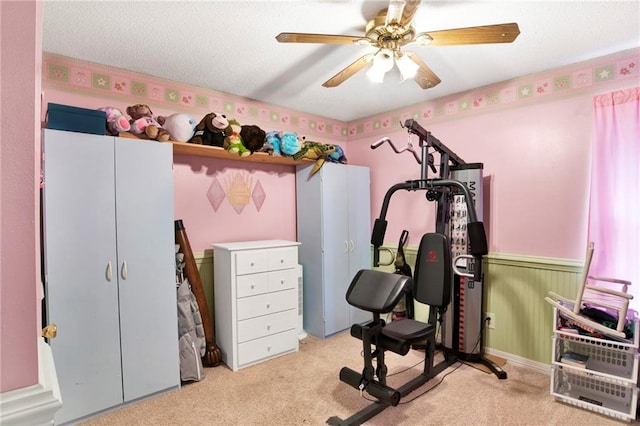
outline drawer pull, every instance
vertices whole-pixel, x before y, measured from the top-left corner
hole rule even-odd
[[[284,280],[281,280],[281,284],[284,285]]]
[[[251,262],[250,265],[252,268],[254,266],[254,262]]]
[[[267,346],[267,351],[269,352],[271,350],[271,346],[269,346],[271,345]]]
[[[281,264],[284,263],[284,259],[281,259],[280,262]]]
[[[270,325],[267,325],[266,329],[269,331],[271,327]]]
[[[269,309],[270,308],[270,304],[268,303],[267,302],[266,308]]]
[[[255,286],[253,284],[249,287],[253,290]]]

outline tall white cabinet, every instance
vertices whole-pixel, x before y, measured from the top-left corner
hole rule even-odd
[[[57,324],[59,334],[50,341],[64,406],[55,415],[55,424],[63,424],[142,397],[180,385],[175,274],[172,145],[155,142],[50,130],[44,130],[44,185],[43,195],[46,310],[48,322]]]
[[[297,213],[297,235],[300,243],[299,256],[303,269],[303,321],[305,331],[317,337],[323,338],[348,328],[355,323],[361,323],[371,319],[371,314],[350,306],[346,301],[346,292],[353,276],[361,269],[371,268],[370,221],[370,180],[368,167],[330,163],[325,163],[313,177],[308,176],[313,165],[298,166],[296,171]]]

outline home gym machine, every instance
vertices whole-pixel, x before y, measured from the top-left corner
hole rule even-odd
[[[482,213],[482,163],[468,164],[416,122],[411,118],[402,125],[409,133],[419,137],[420,157],[410,144],[399,151],[387,137],[370,145],[373,150],[388,142],[397,154],[409,150],[421,166],[421,178],[392,185],[385,195],[380,215],[375,221],[371,241],[373,246],[374,268],[380,265],[380,248],[383,244],[387,225],[386,216],[392,195],[399,190],[414,191],[425,191],[427,200],[437,202],[435,233],[426,233],[420,241],[413,278],[375,270],[365,270],[358,272],[352,281],[346,295],[347,303],[373,313],[373,321],[365,325],[353,324],[350,335],[363,341],[364,368],[361,374],[347,367],[340,370],[340,380],[376,398],[373,403],[347,419],[332,417],[326,421],[331,425],[357,425],[363,423],[388,407],[397,405],[402,398],[418,388],[459,360],[485,364],[499,379],[506,379],[506,373],[494,363],[482,356],[482,257],[488,253],[484,224],[477,216],[476,209]],[[384,362],[385,351],[406,355],[412,347],[424,347],[425,354],[423,373],[397,389],[386,386],[387,367]],[[386,323],[379,315],[389,313],[407,291],[417,301],[429,306],[428,323],[409,318]],[[442,349],[445,360],[434,366],[434,352],[437,345]],[[439,152],[439,171],[435,165],[435,160],[429,149]],[[428,169],[440,175],[434,178],[428,178]],[[441,342],[437,343],[437,328],[441,326]],[[374,370],[373,361],[374,357],[377,365]]]
[[[415,191],[426,191],[426,199],[437,203],[435,233],[447,235],[451,247],[452,261],[452,305],[446,312],[442,327],[442,346],[447,356],[452,354],[465,361],[484,364],[500,379],[508,378],[506,372],[490,360],[483,357],[482,334],[484,328],[482,311],[483,291],[482,256],[474,256],[470,254],[470,235],[473,231],[467,224],[482,223],[483,201],[483,163],[467,163],[413,119],[407,119],[403,126],[409,133],[418,136],[421,153],[419,157],[411,144],[399,151],[387,137],[372,144],[371,148],[375,149],[387,142],[396,153],[410,151],[421,166],[421,176],[419,180],[412,180],[393,185],[386,193],[379,218],[375,221],[372,235],[373,255],[373,266],[379,266],[379,250],[383,243],[387,224],[385,219],[392,194],[400,190]],[[429,152],[430,148],[439,154],[439,168],[436,170],[434,155]],[[427,167],[438,176],[430,179]]]

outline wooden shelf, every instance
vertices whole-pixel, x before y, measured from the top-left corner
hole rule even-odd
[[[264,163],[286,165],[293,165],[306,164],[315,161],[310,159],[295,160],[291,157],[276,156],[272,156],[266,153],[254,153],[246,157],[241,157],[238,155],[232,154],[220,147],[211,146],[180,142],[170,140],[164,143],[171,143],[173,146],[173,155],[181,155],[205,157],[222,159],[236,161],[259,163]],[[128,138],[149,139],[142,135],[134,135],[130,133],[123,132],[118,136]]]
[[[173,151],[174,155],[182,155],[206,157],[238,161],[276,164],[285,165],[296,165],[309,163],[314,161],[309,159],[294,160],[292,157],[272,156],[266,153],[261,153],[257,152],[246,157],[242,157],[230,153],[220,147],[209,146],[182,142],[178,142],[170,141],[173,145]]]

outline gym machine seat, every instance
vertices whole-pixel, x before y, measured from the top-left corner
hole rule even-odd
[[[455,357],[451,356],[434,366],[434,358],[437,325],[450,302],[451,296],[451,257],[448,239],[444,234],[428,233],[422,237],[417,256],[414,278],[376,270],[361,270],[354,277],[347,291],[346,297],[348,304],[373,313],[373,320],[365,325],[355,324],[351,327],[351,335],[363,341],[364,367],[361,374],[347,367],[342,368],[339,375],[340,380],[359,390],[367,393],[377,400],[354,415],[344,420],[334,416],[326,420],[329,425],[360,425],[390,406],[396,406],[403,397],[424,384],[455,362]],[[389,350],[400,355],[406,355],[414,344],[425,345],[423,373],[396,389],[389,387],[386,382],[387,370],[385,363],[385,352]],[[405,292],[411,292],[414,300],[430,306],[428,323],[407,318],[387,323],[379,315],[391,312]],[[374,370],[373,361],[376,357],[376,367]]]

